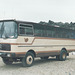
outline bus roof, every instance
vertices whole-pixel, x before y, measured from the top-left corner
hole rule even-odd
[[[24,21],[13,19],[8,19],[6,20],[0,20],[0,22],[5,21],[14,21],[18,23],[23,23],[30,24],[43,26],[47,26],[57,28],[65,29],[69,30],[73,30],[74,29],[63,28],[59,26],[55,25],[55,26],[48,25],[44,25],[39,23],[32,22]]]

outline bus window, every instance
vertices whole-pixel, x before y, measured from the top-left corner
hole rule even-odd
[[[53,27],[51,27],[47,26],[46,30],[47,34],[47,37],[55,37],[55,31]]]
[[[35,36],[42,36],[42,30],[40,29],[35,29],[34,34],[35,32]]]
[[[26,28],[25,30],[27,35],[33,35],[33,31],[31,26],[30,28]]]
[[[22,35],[33,35],[33,26],[28,24],[20,24],[19,30],[19,34]]]
[[[45,37],[46,36],[45,31],[45,30],[44,26],[37,25],[35,26],[34,27],[34,35],[36,36]]]
[[[20,28],[20,34],[25,34],[25,28],[21,27]]]
[[[51,30],[47,30],[47,35],[48,37],[52,37],[52,31]]]
[[[2,23],[4,24],[1,26],[1,34],[2,32],[1,36],[2,34],[2,38],[17,38],[17,26],[16,22],[12,21],[7,21]]]

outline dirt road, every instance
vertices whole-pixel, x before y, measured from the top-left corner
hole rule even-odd
[[[66,61],[58,61],[54,58],[49,58],[51,59],[45,60],[35,59],[34,65],[31,67],[22,67],[21,63],[15,63],[12,65],[6,65],[3,63],[1,57],[0,60],[0,75],[75,75],[75,55],[71,55],[71,53],[69,57],[68,56]]]

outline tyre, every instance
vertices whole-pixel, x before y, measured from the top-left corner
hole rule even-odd
[[[41,59],[47,60],[49,57],[48,56],[46,57],[41,57]]]
[[[67,57],[67,51],[63,50],[62,50],[60,54],[60,58],[59,56],[60,61],[65,61]]]
[[[13,61],[9,59],[11,58],[2,58],[4,63],[7,65],[11,65],[13,62]]]
[[[23,67],[29,67],[33,65],[34,59],[34,54],[30,52],[28,52],[25,56],[24,58],[23,56],[22,63]]]

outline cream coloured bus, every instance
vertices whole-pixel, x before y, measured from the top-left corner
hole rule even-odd
[[[27,66],[28,67],[33,65],[34,59],[36,57],[41,57],[41,59],[48,59],[50,55],[51,57],[56,56],[57,59],[62,61],[66,60],[66,58],[69,54],[69,52],[75,51],[75,31],[70,29],[63,28],[50,26],[46,25],[42,25],[38,23],[27,22],[14,20],[1,20],[0,23],[0,56],[2,57],[3,61],[6,65],[12,64],[14,62],[21,61],[23,66]]]

